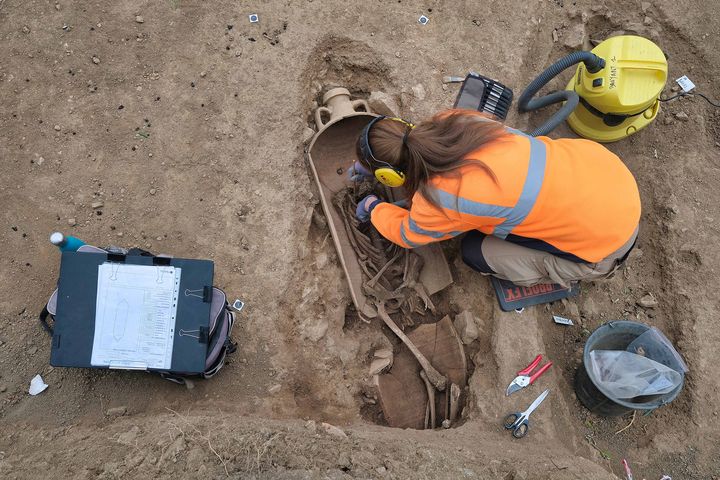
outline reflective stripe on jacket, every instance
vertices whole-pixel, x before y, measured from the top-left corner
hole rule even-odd
[[[628,240],[639,223],[640,199],[636,183],[631,173],[618,157],[598,143],[582,139],[551,139],[547,137],[533,138],[510,129],[507,134],[472,152],[467,158],[482,160],[492,171],[497,181],[484,169],[470,165],[430,179],[430,190],[441,207],[437,208],[419,193],[414,194],[410,211],[388,203],[381,203],[372,210],[371,218],[374,225],[383,236],[404,247],[411,248],[450,238],[473,229],[505,239],[508,234],[539,240],[588,262],[595,263],[616,250]]]

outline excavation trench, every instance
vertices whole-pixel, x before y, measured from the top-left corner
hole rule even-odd
[[[445,310],[437,308],[431,296],[440,292],[452,282],[450,271],[442,251],[437,244],[409,251],[383,238],[369,221],[361,222],[356,217],[356,208],[359,200],[372,193],[389,202],[406,201],[404,192],[385,187],[372,178],[358,183],[348,180],[346,169],[356,160],[355,140],[367,123],[376,117],[363,99],[351,99],[349,91],[343,88],[334,88],[326,91],[320,100],[322,104],[315,112],[315,124],[318,130],[308,149],[308,161],[318,188],[321,202],[349,287],[358,318],[367,324],[378,318],[387,328],[388,339],[398,339],[391,352],[373,353],[370,367],[372,398],[378,398],[382,414],[375,417],[390,426],[406,428],[433,428],[441,426],[448,428],[456,423],[461,410],[461,398],[467,382],[467,365],[464,346]]]

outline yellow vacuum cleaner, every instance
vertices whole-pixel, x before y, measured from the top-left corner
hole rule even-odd
[[[666,83],[668,66],[665,56],[658,46],[649,40],[638,36],[616,36],[599,43],[591,52],[574,52],[550,66],[531,83],[520,96],[518,107],[521,112],[531,111],[555,103],[564,102],[564,106],[544,124],[530,133],[534,136],[545,135],[566,119],[570,127],[580,136],[600,142],[613,142],[629,136],[650,124],[656,117],[659,110],[659,97]],[[557,92],[535,99],[534,95],[553,78],[566,69],[577,64],[575,74],[567,85],[566,90]]]

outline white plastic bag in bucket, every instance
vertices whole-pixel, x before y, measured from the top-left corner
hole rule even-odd
[[[682,374],[660,363],[640,355],[626,351],[604,350],[593,350],[590,354],[590,367],[594,374],[596,382],[609,394],[620,399],[630,399],[641,396],[659,395],[671,392],[682,383]]]
[[[655,327],[651,328],[631,342],[626,349],[628,352],[635,353],[660,362],[678,372],[686,374],[689,370],[686,364],[671,342],[660,330]]]

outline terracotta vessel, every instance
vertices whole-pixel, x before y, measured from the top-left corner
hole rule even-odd
[[[349,185],[347,170],[357,158],[355,145],[358,137],[369,121],[378,115],[371,112],[367,103],[363,100],[351,100],[349,91],[344,88],[335,88],[328,91],[323,97],[324,106],[320,106],[315,112],[315,118],[318,130],[307,149],[309,163],[320,192],[320,199],[339,258],[349,284],[351,297],[358,311],[368,319],[378,316],[374,306],[367,302],[362,290],[362,273],[355,252],[350,243],[342,220],[333,204],[333,198],[337,192]],[[442,251],[437,244],[415,249],[423,258],[425,264],[419,276],[429,294],[436,293],[452,283],[449,267]],[[388,189],[390,198],[394,200],[392,190]]]
[[[356,115],[371,115],[369,106],[365,100],[351,100],[349,90],[339,87],[330,90],[325,93],[322,100],[323,104],[315,112],[315,121],[319,133],[334,123],[344,118]],[[329,120],[323,120],[326,116]]]

